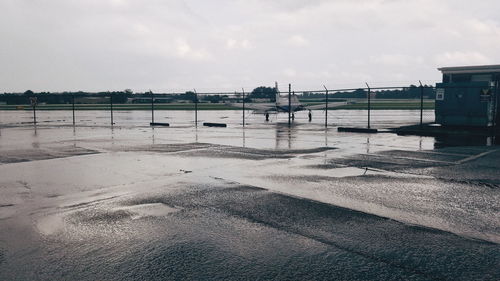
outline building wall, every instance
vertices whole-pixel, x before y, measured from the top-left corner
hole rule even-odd
[[[435,112],[436,122],[443,125],[458,126],[491,126],[494,124],[496,95],[495,94],[495,89],[491,87],[490,82],[483,81],[481,82],[471,81],[467,82],[459,82],[439,83],[436,85],[437,89],[436,100],[436,108]]]

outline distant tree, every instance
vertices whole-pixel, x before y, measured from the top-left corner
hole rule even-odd
[[[248,97],[249,98],[268,98],[272,101],[275,101],[276,97],[276,88],[262,86],[255,88],[250,94]]]
[[[35,95],[33,94],[35,93],[31,90],[28,90],[24,92],[24,95],[29,96]]]
[[[222,99],[223,98],[219,95],[207,95],[203,97],[203,100],[205,100],[211,103],[219,103]]]
[[[127,101],[127,97],[130,95],[125,92],[126,91],[121,92],[117,91],[116,92],[112,92],[113,96],[113,98],[114,102],[119,103],[125,103]]]
[[[197,98],[196,92],[195,94],[193,91],[188,91],[186,92],[185,93],[185,94],[180,95],[180,98],[185,100],[189,100],[193,102],[196,102]]]

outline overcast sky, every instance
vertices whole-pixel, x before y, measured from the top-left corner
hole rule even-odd
[[[235,91],[245,87],[247,91],[261,85],[272,86],[278,81],[283,91],[290,82],[295,89],[320,89],[324,83],[330,88],[358,87],[366,82],[380,86],[417,84],[419,80],[432,84],[441,78],[436,68],[442,66],[489,64],[500,64],[500,1],[496,0],[329,0],[90,0],[0,0],[0,92],[10,91],[121,90],[185,91],[195,88],[199,91]]]

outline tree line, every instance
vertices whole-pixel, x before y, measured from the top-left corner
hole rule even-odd
[[[73,98],[99,98],[104,99],[113,96],[113,103],[123,103],[127,102],[129,98],[135,98],[140,102],[150,102],[151,92],[135,93],[128,89],[121,91],[105,91],[91,93],[82,91],[57,93],[43,92],[35,92],[28,90],[23,93],[6,93],[0,94],[0,102],[13,105],[18,104],[28,104],[30,101],[30,97],[37,97],[37,103],[60,104],[67,104],[72,103]],[[155,102],[160,103],[165,103],[179,101],[220,103],[231,98],[240,101],[244,100],[242,93],[235,93],[234,95],[224,94],[202,94],[198,95],[192,91],[186,91],[188,92],[177,94],[155,93]],[[372,92],[376,98],[387,99],[413,99],[420,98],[421,90],[420,86],[410,85],[409,87],[398,89],[376,90]],[[256,99],[268,99],[271,103],[275,101],[277,89],[272,87],[261,86],[254,89],[249,93],[245,95],[245,101],[250,102]],[[353,91],[335,92],[328,95],[332,98],[366,98],[367,93],[366,89],[359,88]],[[325,92],[306,92],[299,95],[299,98],[310,99],[325,99]],[[424,85],[424,96],[428,98],[435,98],[434,86]],[[82,100],[76,100],[75,103],[86,103]]]
[[[409,87],[405,87],[396,89],[388,89],[370,90],[373,96],[378,99],[416,99],[420,98],[421,94],[421,86],[411,85]],[[336,98],[367,98],[367,89],[360,88],[352,91],[338,91],[329,93],[329,97]],[[435,99],[435,88],[430,85],[423,85],[423,96],[430,99]],[[325,99],[325,92],[308,92],[301,95],[305,98],[312,99]]]

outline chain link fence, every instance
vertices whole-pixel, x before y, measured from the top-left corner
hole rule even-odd
[[[176,93],[159,93],[147,92],[143,93],[119,92],[93,93],[48,93],[0,94],[0,109],[3,113],[0,122],[3,126],[17,124],[51,124],[101,126],[113,125],[126,126],[165,125],[188,126],[201,126],[205,123],[219,123],[234,126],[250,126],[258,124],[279,123],[322,125],[327,127],[346,126],[383,129],[411,125],[431,123],[435,121],[435,100],[440,99],[435,87],[426,85],[403,87],[378,87],[370,88],[367,84],[367,88],[307,90],[280,92],[278,103],[275,96],[260,97],[253,92],[199,93],[194,92]],[[496,89],[489,89],[495,99]]]

